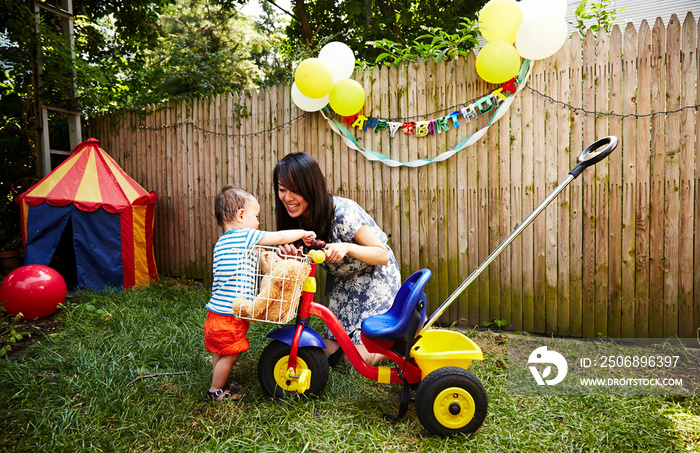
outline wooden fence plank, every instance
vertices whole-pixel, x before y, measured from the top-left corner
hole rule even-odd
[[[386,166],[382,166],[380,170],[381,174],[381,206],[379,220],[383,230],[389,237],[389,245],[392,249],[397,260],[400,258],[396,245],[392,221],[391,196],[392,181],[391,175],[394,170]],[[392,111],[389,99],[393,99],[393,89],[382,89],[381,99],[380,118],[386,119],[390,118]],[[391,87],[396,78],[389,77],[392,71],[391,67],[384,67],[381,71],[380,78],[382,87]],[[382,149],[387,150],[391,148],[391,138],[387,131],[380,132]]]
[[[411,181],[409,173],[414,170],[403,167],[398,169],[399,184],[396,188],[396,210],[394,214],[399,223],[401,236],[400,241],[401,261],[399,261],[402,277],[406,278],[411,273],[411,254],[412,230],[410,222],[410,189]],[[415,98],[415,86],[409,83],[409,71],[412,64],[401,65],[398,71],[398,89],[397,93],[398,111],[398,117],[403,117],[397,121],[407,123],[415,121],[410,117],[414,112],[415,105],[410,104]],[[395,139],[398,145],[398,160],[404,162],[409,161],[411,141],[408,134],[399,131]]]
[[[510,142],[511,152],[510,161],[511,165],[510,176],[511,213],[507,234],[511,234],[521,222],[524,217],[522,207],[522,165],[523,157],[522,134],[523,96],[516,96],[511,107],[510,120]],[[511,248],[511,312],[509,328],[518,331],[523,330],[523,245],[522,234],[513,241]]]
[[[621,276],[622,258],[622,193],[623,189],[622,168],[622,158],[626,144],[622,139],[617,150],[606,159],[609,171],[608,194],[609,211],[608,228],[610,232],[608,243],[608,287],[607,306],[608,335],[615,338],[620,337],[622,312]],[[608,134],[623,139],[621,120],[619,116],[622,112],[622,36],[619,26],[615,26],[610,34],[608,103],[610,111],[616,113],[608,117]]]
[[[489,134],[485,133],[478,141],[476,145],[477,157],[477,176],[476,180],[477,186],[477,212],[478,264],[483,263],[491,252],[491,238],[489,234],[489,221],[490,217],[489,206],[489,183],[488,179],[489,173]],[[476,281],[479,297],[479,315],[477,324],[490,320],[490,295],[489,297],[491,267],[487,267],[480,275]],[[490,86],[480,80],[479,83],[478,96],[485,94]],[[478,121],[479,128],[483,127],[483,121]],[[484,118],[483,114],[479,119]]]
[[[693,287],[694,203],[695,168],[696,164],[695,130],[696,114],[694,109],[685,109],[680,114],[680,153],[679,157],[680,179],[679,260],[678,333],[680,337],[694,337],[696,333],[693,322]],[[683,23],[681,41],[681,65],[680,86],[681,90],[680,103],[682,107],[695,104],[697,90],[696,86],[697,64],[697,37],[696,24],[692,13],[688,13]]]
[[[664,158],[665,151],[664,146],[665,124],[664,117],[660,115],[654,115],[651,120],[651,164],[650,235],[650,282],[649,333],[650,337],[659,337],[663,335],[664,291]],[[666,31],[663,23],[659,18],[654,25],[652,32],[652,47],[651,76],[652,90],[651,95],[652,111],[665,111],[666,105],[665,101],[666,91],[665,55],[666,49]]]
[[[649,308],[650,296],[649,287],[650,257],[649,253],[650,207],[650,158],[649,149],[651,140],[650,127],[650,117],[643,114],[651,111],[651,30],[646,19],[641,25],[637,37],[637,81],[636,85],[637,141],[635,152],[637,176],[636,220],[635,251],[635,328],[634,337],[649,337]]]
[[[156,222],[163,226],[169,225],[166,218],[168,210],[163,208],[168,205],[166,192],[160,188],[167,189],[167,180],[165,176],[165,171],[167,163],[165,159],[161,159],[162,154],[161,150],[167,149],[165,142],[167,131],[163,126],[166,122],[165,117],[167,104],[163,103],[159,107],[157,111],[155,123],[157,130],[156,147],[153,153],[153,157],[156,164],[156,180],[152,187],[160,189],[156,193],[158,200],[155,208],[154,221],[154,229]],[[171,242],[167,240],[168,233],[164,233],[169,229],[163,228],[164,234],[157,238],[153,237],[154,247],[154,253],[157,269],[160,269],[162,265],[169,260]],[[155,189],[147,188],[149,191]],[[162,259],[164,263],[158,262]]]
[[[450,288],[449,277],[449,261],[448,257],[449,243],[449,234],[448,230],[449,214],[447,204],[447,193],[449,188],[448,171],[448,165],[446,161],[438,162],[436,167],[437,171],[437,230],[438,258],[437,262],[439,270],[437,277],[439,303],[445,301],[454,288]],[[446,95],[446,84],[449,80],[444,58],[435,64],[435,82],[433,102],[433,106],[430,110],[432,117],[436,117],[447,102]],[[446,143],[442,135],[435,131],[434,139],[436,144],[434,157],[447,151]],[[440,318],[442,322],[449,322],[449,311]]]
[[[522,192],[521,208],[522,216],[520,223],[532,212],[535,206],[534,191],[534,138],[535,134],[534,117],[534,100],[535,96],[530,90],[522,90],[521,94],[522,98],[522,135],[521,139],[522,145]],[[534,290],[534,228],[531,224],[522,233],[522,300],[523,309],[522,318],[522,329],[526,331],[535,331]],[[527,84],[531,86],[532,77]]]
[[[679,260],[679,211],[680,205],[679,186],[680,171],[679,164],[680,142],[680,113],[669,113],[666,117],[666,129],[664,147],[665,192],[664,197],[664,294],[663,328],[664,336],[678,335]],[[670,19],[667,29],[666,64],[666,110],[670,112],[677,110],[680,106],[680,23],[675,13]]]
[[[427,211],[429,216],[429,241],[430,245],[429,268],[432,272],[430,290],[427,294],[429,301],[429,307],[436,308],[442,303],[441,282],[440,278],[439,253],[441,246],[439,232],[438,193],[439,182],[437,165],[430,165],[428,169],[427,195],[428,199]],[[437,103],[436,81],[436,67],[434,59],[430,58],[426,61],[426,84],[425,88],[426,98],[426,107],[425,112],[431,114],[435,111]],[[427,157],[434,158],[437,154],[437,148],[435,140],[428,140],[427,147]]]
[[[499,124],[494,124],[488,131],[486,135],[487,143],[484,151],[487,157],[488,167],[486,186],[488,221],[483,227],[488,235],[488,245],[487,256],[498,247],[501,241],[500,214],[501,210],[500,201],[499,134]],[[500,255],[489,267],[488,290],[488,304],[489,308],[487,318],[480,321],[501,320],[500,305],[500,292],[501,284],[500,261]],[[494,114],[495,106],[483,116],[490,117]],[[494,86],[488,86],[485,94],[493,91]],[[508,252],[504,251],[501,255]]]
[[[595,325],[595,267],[596,263],[595,252],[595,221],[596,217],[595,210],[595,191],[594,187],[595,169],[590,169],[581,174],[583,199],[582,212],[583,225],[582,246],[582,334],[586,337],[596,337],[598,332]],[[582,108],[587,112],[595,112],[595,83],[596,79],[595,64],[595,38],[593,32],[589,29],[584,37],[583,62],[583,97]],[[583,131],[583,143],[584,149],[595,141],[596,137],[595,128],[595,118],[591,115],[586,114],[584,118]]]
[[[388,215],[388,223],[392,232],[391,245],[397,260],[400,264],[403,262],[401,243],[401,234],[402,236],[400,217],[400,201],[398,193],[400,185],[399,172],[399,168],[390,168],[389,173],[390,182],[387,194],[389,202],[389,210],[385,211]],[[399,100],[399,92],[398,88],[399,78],[399,73],[397,67],[393,65],[389,67],[389,73],[390,99],[393,101],[389,107],[389,118],[395,118],[391,121],[400,121],[400,117],[402,113],[398,104]],[[391,152],[390,157],[395,160],[400,160],[400,150],[395,146],[391,146]],[[400,136],[395,136],[390,139],[392,145]]]
[[[511,162],[513,149],[510,137],[511,133],[510,115],[506,115],[491,128],[498,127],[499,185],[498,190],[500,210],[499,222],[500,232],[498,240],[499,244],[510,234],[511,218],[511,178]],[[513,247],[511,246],[500,255],[498,263],[493,264],[499,266],[499,291],[500,297],[498,318],[507,322],[507,326],[512,326],[512,279],[511,272]]]
[[[459,223],[457,192],[458,194],[457,177],[457,159],[453,158],[443,163],[447,172],[447,179],[445,207],[446,227],[448,240],[446,244],[447,249],[447,285],[449,295],[460,285],[459,263],[460,259],[459,250],[458,221]],[[465,79],[456,77],[459,72],[456,68],[457,60],[445,61],[445,94],[442,107],[435,117],[445,117],[451,112],[444,109],[456,105],[461,88],[465,84]],[[456,142],[454,127],[445,131],[439,130],[438,135],[443,135],[441,141],[444,145],[444,151],[451,150]],[[459,305],[455,301],[449,308],[448,320],[459,320]]]
[[[545,309],[546,287],[546,214],[540,216],[534,220],[533,225],[534,240],[533,245],[533,259],[532,263],[534,284],[533,304],[534,310],[534,331],[546,331],[546,313]],[[545,160],[546,156],[545,133],[535,134],[533,147],[534,155],[534,165],[533,169],[534,179],[534,205],[536,206],[542,202],[546,196],[546,175]],[[534,88],[540,93],[544,93],[546,65],[542,59],[534,64],[538,70],[533,81]],[[534,129],[540,131],[545,131],[545,119],[543,114],[535,114],[534,119]],[[545,112],[545,99],[541,96],[535,96],[534,101],[534,110],[538,112]]]
[[[432,272],[429,253],[431,248],[430,233],[431,228],[430,209],[430,196],[428,176],[429,166],[422,166],[415,170],[416,175],[418,215],[416,220],[419,226],[418,237],[419,268],[429,268]],[[424,121],[428,119],[427,108],[426,62],[420,59],[416,62],[415,85],[415,100],[416,116],[415,121]],[[432,312],[437,306],[439,302],[433,290],[437,286],[432,279],[425,290],[429,300],[428,313]],[[416,139],[416,158],[429,158],[427,142],[424,137]]]
[[[609,159],[605,159],[595,166],[595,298],[595,324],[596,334],[608,335],[607,310],[607,300],[609,293],[608,265],[609,235],[609,201],[610,193],[608,185],[609,168]],[[596,78],[595,107],[595,112],[609,112],[609,89],[608,85],[610,80],[609,63],[609,38],[604,31],[599,31],[596,43],[596,51],[595,74]],[[606,136],[609,124],[607,115],[597,114],[595,120],[596,139]]]
[[[208,142],[205,138],[209,134],[205,134],[203,129],[208,128],[207,98],[194,99],[194,123],[190,165],[191,171],[190,190],[188,194],[188,201],[190,208],[190,221],[194,238],[193,244],[192,268],[204,275],[205,284],[209,281],[206,269],[198,267],[207,257],[205,229],[201,227],[201,223],[204,218],[204,207],[206,199],[199,196],[205,193],[201,175],[207,167],[206,163]]]
[[[411,245],[410,250],[410,259],[408,263],[407,271],[403,278],[407,277],[412,273],[420,269],[420,242],[421,236],[420,232],[419,209],[419,169],[411,168],[408,172],[408,184],[406,200],[406,207],[407,211],[403,216],[408,219],[410,232],[409,236]],[[412,82],[418,79],[419,67],[415,64],[411,64],[406,66],[408,71],[407,77],[408,85],[408,102],[411,107],[409,110],[412,116],[411,121],[417,121],[416,115],[423,112],[417,110],[417,99],[420,97],[418,84]],[[411,135],[409,139],[408,160],[411,161],[418,158],[419,148],[419,140],[415,135]]]
[[[368,212],[377,223],[381,226],[381,185],[382,181],[380,164],[361,158],[366,161],[365,166],[365,181],[366,201]],[[377,118],[381,118],[381,104],[382,100],[381,93],[380,71],[379,67],[366,69],[365,73],[370,75],[369,86],[373,108],[372,111],[372,117]],[[380,134],[376,132],[376,125],[373,132],[369,133],[370,138],[368,142],[370,150],[375,151],[381,149]],[[367,131],[373,131],[369,127]]]
[[[181,215],[179,193],[182,187],[181,176],[182,167],[181,162],[182,147],[181,132],[182,126],[180,125],[181,117],[181,103],[172,102],[168,110],[168,124],[173,126],[170,130],[169,137],[169,150],[171,158],[168,172],[170,205],[172,210],[170,220],[173,223],[169,226],[175,239],[172,245],[172,253],[176,259],[172,261],[170,271],[172,275],[176,275],[182,271],[182,244],[181,240],[182,234],[181,229],[183,225]]]
[[[468,260],[467,223],[468,203],[466,187],[467,167],[467,152],[463,150],[457,153],[454,164],[456,168],[456,185],[455,196],[457,205],[454,215],[457,220],[457,254],[458,264],[457,268],[458,278],[458,285],[450,289],[454,291],[468,276]],[[458,111],[469,98],[469,91],[473,85],[468,77],[467,63],[463,57],[459,57],[455,62],[456,70],[455,74],[456,92],[456,99],[454,111]],[[458,312],[456,319],[462,325],[468,325],[468,292],[462,292],[457,300]],[[463,116],[458,114],[457,118],[459,126],[454,131],[454,139],[452,143],[457,143],[467,137],[468,128]],[[423,167],[420,171],[427,174],[427,170]]]
[[[570,256],[570,188],[559,196],[558,218],[557,285],[557,332],[561,335],[570,335]],[[570,127],[569,110],[562,105],[556,104],[557,130],[557,142],[560,148],[557,165],[556,180],[557,185],[567,176],[570,169]],[[556,99],[569,99],[571,95],[570,90],[570,66],[569,49],[565,46],[557,53],[557,74],[558,90],[556,94]]]
[[[582,309],[583,247],[583,218],[582,214],[583,204],[582,181],[584,177],[580,177],[571,182],[570,189],[570,275],[569,286],[570,290],[569,323],[569,331],[572,336],[581,336],[583,315]],[[570,59],[571,105],[578,109],[569,112],[567,119],[571,125],[569,167],[573,168],[577,162],[576,158],[584,148],[583,137],[583,114],[580,109],[583,104],[583,56],[581,47],[582,41],[578,36],[571,40],[570,52]]]
[[[476,269],[479,263],[479,246],[477,233],[478,229],[478,203],[477,172],[477,155],[476,146],[472,146],[462,151],[466,156],[466,186],[465,184],[467,243],[467,276]],[[467,299],[465,314],[470,325],[479,324],[479,301],[478,282],[473,282],[465,292]],[[476,74],[474,53],[470,53],[467,59],[467,69],[469,76],[467,88],[467,99],[473,102],[480,94],[479,90],[481,85]],[[478,121],[470,119],[466,125],[467,137],[472,135],[478,128]],[[429,180],[430,188],[433,181]],[[432,173],[433,169],[428,170]]]
[[[694,313],[693,320],[693,327],[697,329],[700,325],[700,272],[698,271],[700,268],[700,170],[696,168],[694,184],[695,184],[695,235],[694,233],[695,241],[694,248],[695,252],[694,261],[694,303],[693,307]],[[695,150],[700,149],[700,122],[696,111]],[[700,58],[698,52],[700,49],[700,26],[696,26],[697,34],[697,43],[695,51],[696,58]],[[696,81],[700,82],[700,60],[697,65]],[[700,104],[700,92],[696,92],[696,98],[695,105]],[[696,151],[696,166],[699,159]]]
[[[637,70],[637,32],[631,23],[625,29],[622,68],[622,94],[621,98],[623,119],[621,143],[624,147],[619,146],[616,152],[622,155],[622,174],[623,188],[621,230],[621,272],[620,277],[621,305],[620,336],[624,338],[633,338],[635,334],[635,264],[636,260],[635,251],[635,206],[637,198],[636,160],[637,138],[637,131],[635,117],[635,98],[637,94],[637,86],[635,82]]]
[[[541,245],[543,253],[544,270],[542,283],[543,289],[543,303],[545,331],[558,332],[558,297],[557,290],[558,276],[557,255],[559,247],[558,240],[558,207],[560,200],[558,199],[546,209],[543,215],[544,227],[542,234],[543,244]],[[544,136],[546,143],[543,148],[543,168],[544,182],[543,191],[537,199],[539,203],[557,187],[558,160],[562,147],[558,135],[557,106],[552,102],[545,102],[544,107],[546,120],[544,124],[545,130]],[[543,91],[545,95],[553,99],[558,98],[558,69],[560,65],[560,52],[545,60],[545,67]]]

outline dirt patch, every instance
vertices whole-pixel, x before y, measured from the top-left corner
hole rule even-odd
[[[198,280],[185,278],[178,278],[163,276],[159,276],[159,281],[164,282],[176,288],[181,287],[190,287],[200,289],[204,287],[204,284],[202,280]]]
[[[57,330],[62,326],[59,320],[62,310],[61,308],[52,315],[42,318],[30,320],[21,320],[17,323],[13,322],[14,317],[5,311],[0,312],[0,340],[3,346],[9,344],[11,348],[7,356],[10,360],[19,361],[23,356],[23,352],[26,347],[34,341],[50,334]],[[16,333],[22,335],[21,339],[14,342],[9,342],[10,326],[14,327]]]

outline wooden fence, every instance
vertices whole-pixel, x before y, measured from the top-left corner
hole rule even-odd
[[[478,142],[445,161],[414,168],[393,168],[370,160],[346,145],[319,113],[304,113],[293,106],[288,86],[153,107],[147,111],[119,113],[97,119],[89,124],[89,132],[143,186],[158,193],[155,242],[157,263],[161,274],[209,279],[213,245],[221,232],[214,220],[213,201],[218,188],[227,183],[239,184],[257,195],[261,204],[261,229],[275,229],[271,175],[277,160],[288,153],[304,149],[318,160],[332,192],[358,201],[388,234],[404,276],[426,266],[434,274],[428,286],[429,309],[434,310],[565,177],[583,148],[605,135],[619,136],[620,144],[610,158],[583,173],[452,305],[441,321],[475,325],[496,319],[507,321],[507,329],[562,335],[628,337],[695,336],[700,324],[700,233],[700,173],[696,168],[700,126],[698,121],[699,35],[695,19],[690,13],[681,24],[675,15],[668,24],[632,26],[569,41],[555,56],[534,63],[531,77],[506,114]],[[484,83],[476,74],[473,53],[466,60],[374,68],[354,77],[363,84],[367,95],[363,115],[394,121],[419,121],[443,116],[470,104],[499,87]],[[364,147],[400,161],[437,156],[485,125],[490,115],[486,115],[428,137],[350,128]],[[248,117],[236,118],[237,107],[247,109]]]

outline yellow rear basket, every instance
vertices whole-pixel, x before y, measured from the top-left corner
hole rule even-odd
[[[422,378],[424,378],[431,372],[439,368],[450,366],[460,367],[466,369],[470,366],[472,360],[483,360],[483,355],[481,350],[477,344],[459,332],[448,330],[427,330],[415,344],[412,349],[411,354],[415,359],[422,372]]]

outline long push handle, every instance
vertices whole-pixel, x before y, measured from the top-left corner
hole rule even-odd
[[[510,244],[566,187],[588,167],[596,164],[608,156],[617,146],[619,139],[615,136],[609,136],[595,142],[584,150],[578,157],[578,165],[571,170],[567,176],[551,194],[539,205],[535,209],[487,258],[479,267],[472,272],[469,276],[428,319],[419,333],[419,335],[423,334],[431,325],[435,323],[449,306]],[[601,150],[604,145],[608,145]]]
[[[585,149],[578,157],[578,165],[572,169],[569,173],[574,179],[582,173],[584,169],[599,162],[608,156],[617,147],[618,141],[618,137],[614,136],[609,136],[598,140]],[[601,150],[598,150],[605,145],[608,145]]]

